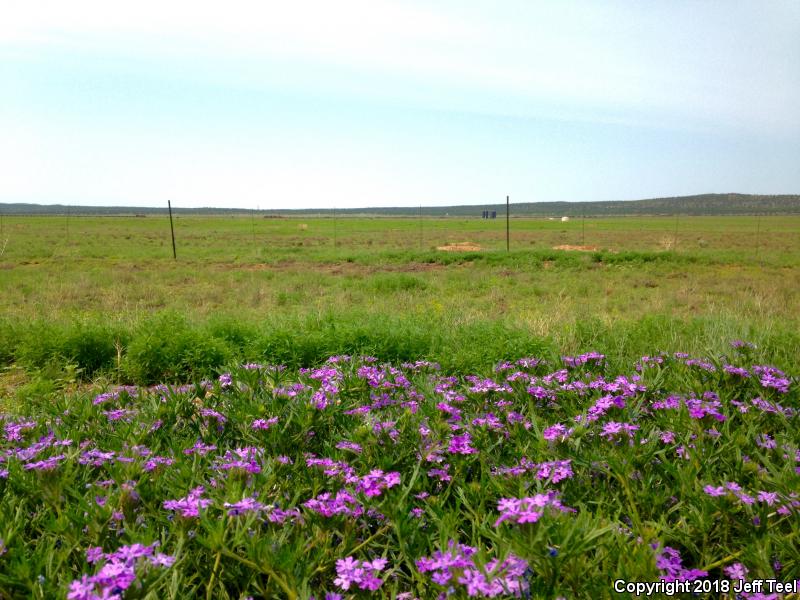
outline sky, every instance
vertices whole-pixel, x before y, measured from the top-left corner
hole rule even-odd
[[[503,201],[508,194],[514,202],[619,200],[713,192],[800,193],[800,1],[659,1],[413,0],[173,1],[41,0],[4,5],[0,31],[0,202],[118,206],[206,206],[268,209],[472,204]]]

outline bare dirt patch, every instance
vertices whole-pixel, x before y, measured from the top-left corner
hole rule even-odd
[[[431,263],[413,262],[404,264],[368,265],[347,262],[333,263],[306,263],[290,260],[272,264],[258,263],[245,264],[227,263],[218,263],[215,267],[219,270],[230,271],[234,270],[245,271],[304,271],[335,275],[367,275],[380,272],[398,272],[415,273],[441,270],[448,266],[437,263]]]
[[[580,251],[589,252],[598,251],[599,247],[592,245],[572,245],[566,244],[562,245],[555,246],[552,248],[556,250],[573,251]]]
[[[412,272],[424,272],[445,269],[447,265],[436,263],[408,263],[404,265],[379,267],[379,270],[383,271]]]
[[[437,250],[441,251],[456,252],[466,252],[479,251],[483,248],[478,244],[471,242],[461,242],[459,243],[447,244],[442,246],[438,246]]]
[[[345,263],[326,264],[311,266],[312,270],[333,275],[367,275],[375,273],[391,273],[395,272],[410,273],[415,273],[431,271],[443,269],[446,265],[435,263],[410,263],[398,265],[365,265],[343,262]]]
[[[276,269],[275,265],[259,263],[246,264],[232,263],[217,263],[214,265],[217,270],[228,271],[234,270],[245,271],[267,271]]]

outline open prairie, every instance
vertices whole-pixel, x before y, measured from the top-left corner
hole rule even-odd
[[[547,349],[559,352],[582,352],[600,344],[624,361],[649,350],[718,350],[732,338],[757,336],[764,350],[784,366],[797,357],[800,299],[800,217],[669,217],[598,219],[510,219],[510,253],[505,250],[505,219],[331,218],[312,219],[177,217],[175,227],[178,260],[173,260],[167,217],[4,217],[5,252],[0,260],[1,359],[34,370],[76,368],[85,380],[101,375],[125,382],[150,383],[202,373],[228,359],[278,361],[303,366],[337,353],[368,353],[390,360],[430,359],[471,369],[488,368],[511,353]],[[155,353],[179,331],[193,341],[193,355],[155,360]],[[437,249],[468,242],[482,250],[449,252]]]
[[[385,359],[414,360],[424,358],[475,369],[490,367],[510,353],[546,348],[559,352],[585,351],[599,343],[627,359],[649,349],[690,350],[720,349],[731,337],[755,337],[783,366],[797,357],[800,301],[800,217],[673,217],[573,219],[569,221],[511,218],[510,253],[505,250],[505,219],[361,218],[318,219],[179,217],[174,221],[178,260],[173,260],[167,217],[4,217],[5,252],[0,260],[2,360],[37,369],[74,365],[87,378],[104,375],[130,382],[151,383],[165,377],[182,378],[213,363],[233,358],[288,362],[300,366],[339,352],[373,353]],[[196,331],[204,340],[180,368],[152,369],[146,377],[128,349],[147,351],[144,338],[170,337],[170,323],[188,334]],[[465,241],[480,251],[459,251]],[[587,248],[591,250],[553,250],[557,247]],[[457,251],[438,250],[449,245]]]

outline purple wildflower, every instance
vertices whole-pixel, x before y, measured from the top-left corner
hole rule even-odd
[[[358,444],[354,442],[346,441],[347,440],[336,443],[336,449],[349,450],[359,454],[362,452],[362,447]]]
[[[723,569],[727,576],[732,580],[746,580],[749,570],[741,563],[735,563]]]
[[[251,428],[256,429],[263,430],[267,430],[278,422],[278,417],[273,417],[268,419],[257,419],[252,423]]]
[[[150,456],[145,462],[142,469],[146,472],[151,472],[155,470],[161,466],[170,466],[174,463],[174,459],[170,457],[160,456]]]
[[[163,505],[165,509],[179,512],[182,517],[191,518],[195,518],[199,516],[199,511],[206,508],[211,504],[211,500],[201,498],[205,490],[204,486],[199,486],[190,491],[186,497],[180,499],[164,501]]]
[[[478,549],[457,543],[451,540],[446,551],[436,551],[432,556],[418,559],[416,564],[420,573],[431,573],[431,580],[438,585],[451,587],[463,585],[468,596],[481,595],[491,597],[509,594],[520,596],[529,589],[524,575],[528,567],[527,562],[510,553],[504,561],[491,560],[484,565],[478,564],[475,555]]]
[[[543,432],[543,438],[548,441],[554,441],[563,442],[574,432],[574,428],[567,428],[563,425],[558,423],[546,428]]]
[[[478,451],[471,446],[472,439],[469,433],[464,433],[463,435],[451,437],[448,448],[448,452],[455,454],[464,454],[462,455],[476,454]]]
[[[25,470],[51,471],[56,469],[61,461],[66,459],[66,455],[60,454],[61,455],[54,456],[47,459],[35,462],[29,462],[23,465]]]
[[[348,590],[352,586],[359,589],[374,591],[380,588],[383,582],[379,577],[379,573],[384,569],[387,563],[386,559],[381,558],[370,561],[359,561],[349,556],[344,559],[337,560],[336,565],[337,576],[333,583],[343,590]]]
[[[212,444],[208,445],[204,444],[200,439],[192,447],[184,450],[184,454],[189,455],[195,454],[203,456],[217,449],[217,446]]]
[[[627,423],[612,422],[605,423],[600,434],[600,436],[610,441],[615,441],[623,437],[627,437],[628,439],[632,439],[634,434],[639,428],[639,426]]]
[[[137,570],[153,567],[170,567],[174,562],[174,557],[154,552],[158,541],[148,546],[140,544],[134,544],[127,546],[121,546],[117,551],[106,554],[102,552],[102,548],[96,547],[87,549],[87,561],[91,563],[105,561],[97,573],[91,576],[84,575],[79,579],[71,582],[67,596],[67,600],[120,600],[121,594],[133,584],[137,577]]]
[[[228,516],[240,516],[249,513],[258,513],[266,510],[268,507],[258,501],[256,497],[247,497],[236,503],[224,503],[224,508],[228,509]]]
[[[675,549],[668,547],[664,547],[656,556],[656,566],[661,572],[661,579],[666,582],[679,581],[691,581],[705,577],[709,574],[705,571],[693,569],[684,569],[680,553]]]
[[[374,469],[367,475],[363,477],[357,482],[356,487],[357,491],[363,493],[368,497],[373,497],[380,496],[383,490],[399,485],[400,481],[400,474],[397,472],[384,473],[382,470]]]
[[[536,523],[544,514],[546,508],[562,512],[575,512],[574,509],[562,505],[557,492],[551,491],[546,493],[520,499],[510,498],[502,498],[498,503],[498,509],[500,516],[494,523],[495,528],[506,520],[519,524],[526,523]]]

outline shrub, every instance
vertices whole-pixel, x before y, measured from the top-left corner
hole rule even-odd
[[[198,329],[192,328],[186,320],[174,313],[164,313],[149,320],[139,328],[129,345],[123,364],[123,373],[133,381],[140,384],[150,384],[160,381],[176,381],[210,376],[216,368],[225,363],[232,355],[229,345],[223,340],[214,338]]]
[[[78,325],[68,330],[61,341],[60,354],[66,361],[74,363],[81,371],[83,377],[89,377],[101,370],[113,368],[116,360],[117,353],[116,342],[118,341],[123,344],[127,336],[106,326],[94,325]]]

